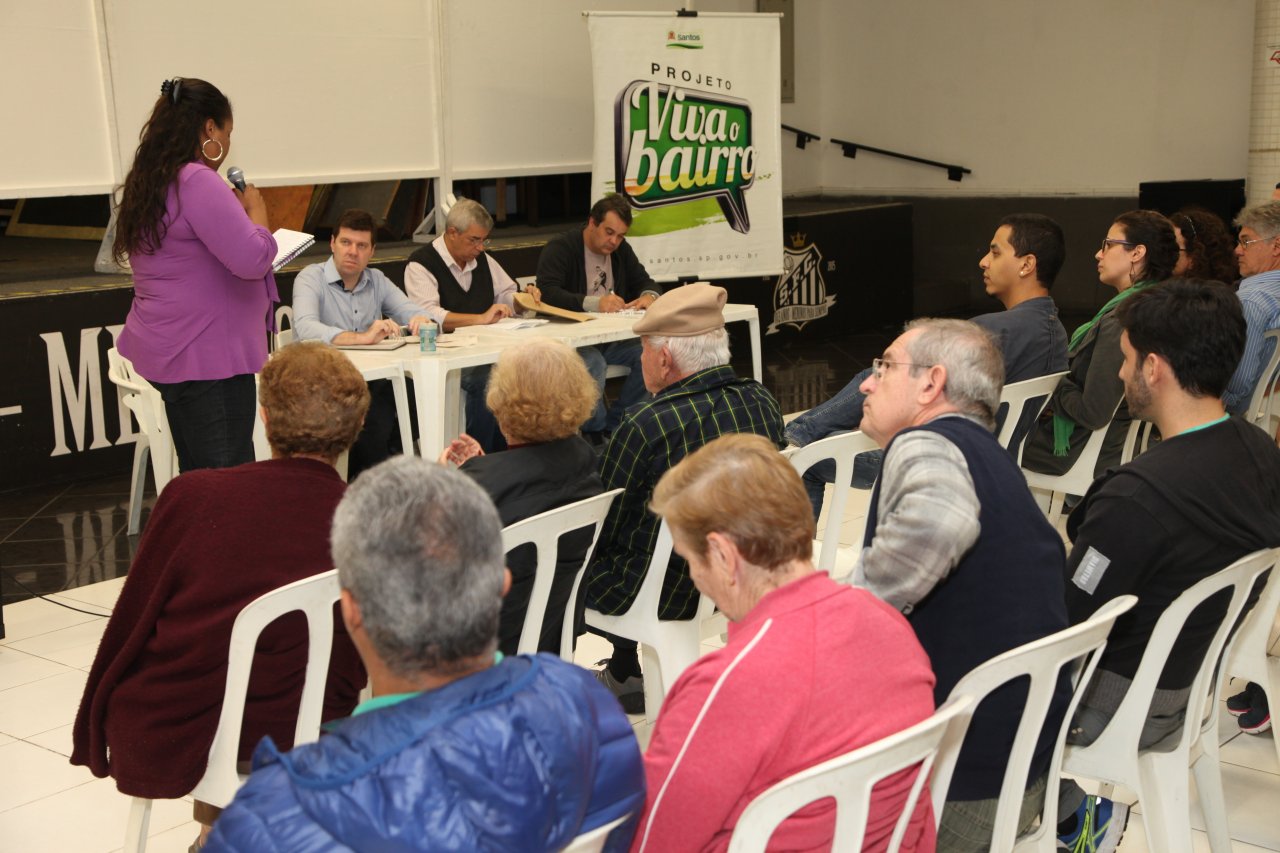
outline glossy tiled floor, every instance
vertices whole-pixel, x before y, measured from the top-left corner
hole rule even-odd
[[[123,842],[129,799],[116,791],[112,781],[95,779],[86,769],[68,764],[71,726],[93,655],[138,540],[127,535],[128,478],[121,477],[0,495],[0,576],[3,582],[6,637],[0,641],[0,853],[39,851],[116,851]],[[1280,770],[1271,733],[1257,738],[1241,734],[1225,711],[1220,714],[1223,770],[1234,851],[1280,851]],[[788,412],[805,408],[835,391],[883,349],[891,333],[815,344],[774,347],[767,360],[765,380]],[[196,834],[188,801],[159,801],[153,808],[149,851],[185,851]],[[855,491],[841,526],[841,543],[853,545],[865,513],[867,493]],[[1125,853],[1148,851],[1139,815],[1134,815],[1120,849]],[[578,661],[587,665],[608,655],[604,642],[587,634],[579,645]],[[642,718],[634,719],[642,746],[650,733]],[[1209,849],[1203,832],[1194,837],[1196,851]],[[1203,826],[1197,807],[1193,807],[1193,825]],[[47,595],[49,601],[31,597],[31,590]]]

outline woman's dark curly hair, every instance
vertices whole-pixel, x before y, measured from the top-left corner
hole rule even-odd
[[[165,237],[166,226],[164,219],[168,191],[181,167],[196,158],[202,129],[210,118],[221,129],[232,117],[230,101],[213,84],[194,78],[175,78],[165,81],[150,117],[140,132],[140,141],[130,170],[125,180],[118,209],[113,254],[117,262],[122,262],[127,254],[155,252]]]
[[[1235,241],[1222,219],[1211,211],[1190,205],[1169,216],[1170,220],[1182,235],[1191,265],[1181,277],[1218,281],[1230,285],[1239,278],[1238,264],[1234,255]]]

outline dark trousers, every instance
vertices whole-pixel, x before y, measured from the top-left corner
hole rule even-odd
[[[224,468],[254,461],[253,432],[257,404],[255,378],[252,374],[243,374],[220,380],[196,380],[174,383],[153,382],[165,403],[167,420],[182,472],[203,468]]]
[[[495,418],[485,401],[491,365],[481,365],[463,369],[461,373],[460,386],[466,392],[465,415],[467,433],[478,442],[483,450],[488,453],[504,450],[508,446],[499,429]]]
[[[360,473],[395,455],[403,453],[406,442],[401,434],[392,381],[383,379],[369,382],[370,406],[362,429],[348,454],[348,482],[353,482]],[[413,397],[412,380],[406,380],[406,389],[408,393],[411,427],[416,429],[416,412],[412,404]]]

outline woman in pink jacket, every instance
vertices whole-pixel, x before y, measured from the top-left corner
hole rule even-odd
[[[813,515],[799,476],[768,440],[755,435],[730,435],[712,441],[666,473],[655,490],[652,508],[669,523],[677,552],[688,560],[692,580],[730,619],[728,645],[699,659],[679,677],[664,700],[645,758],[647,801],[632,851],[724,851],[743,810],[759,793],[795,773],[908,728],[932,715],[934,677],[927,657],[905,617],[868,591],[835,582],[812,566]],[[771,838],[770,849],[829,851],[836,817],[832,800],[805,807],[782,824]],[[911,769],[890,777],[874,789],[863,851],[885,850],[916,774]],[[933,852],[936,832],[927,795],[918,801],[902,850]]]

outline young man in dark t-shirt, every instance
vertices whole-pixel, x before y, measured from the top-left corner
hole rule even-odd
[[[1280,449],[1260,428],[1226,414],[1221,397],[1244,348],[1245,322],[1236,295],[1215,281],[1171,280],[1133,296],[1120,307],[1123,392],[1133,417],[1155,422],[1163,438],[1159,445],[1097,479],[1067,522],[1073,544],[1067,567],[1066,602],[1071,623],[1084,621],[1106,602],[1122,594],[1137,594],[1139,603],[1116,622],[1092,681],[1079,706],[1068,743],[1093,743],[1117,709],[1130,685],[1157,620],[1180,593],[1250,552],[1280,544]],[[1204,650],[1222,618],[1220,610],[1193,614],[1174,646],[1158,685],[1139,743],[1146,748],[1181,733],[1189,689]],[[1127,819],[1127,806],[1086,795],[1075,783],[1064,779],[1059,798],[1060,836],[1072,850],[1082,827],[1093,827],[1099,851],[1114,850]]]

